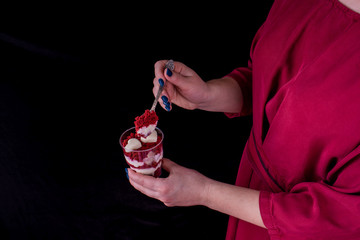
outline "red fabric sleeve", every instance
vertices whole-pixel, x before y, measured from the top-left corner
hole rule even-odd
[[[248,62],[248,67],[240,67],[235,69],[227,75],[225,76],[235,79],[238,83],[242,91],[243,99],[243,106],[241,110],[240,108],[238,113],[226,113],[224,114],[230,118],[251,115],[252,113],[252,59],[254,50],[257,43],[262,33],[264,25],[260,27],[255,36],[253,40],[250,52],[250,59]]]
[[[248,68],[242,67],[234,69],[232,72],[227,75],[227,77],[230,77],[237,81],[241,89],[243,97],[243,105],[242,109],[241,110],[240,108],[238,113],[226,113],[224,114],[230,118],[249,115],[252,113],[252,73],[250,61],[249,62],[249,66]]]
[[[260,195],[260,210],[265,226],[269,229],[269,233],[274,239],[280,235],[287,236],[286,239],[305,239],[309,238],[314,239],[360,239],[360,176],[359,172],[360,166],[360,146],[343,159],[339,160],[335,166],[330,170],[326,181],[312,182],[305,182],[295,185],[290,192],[272,193],[263,191]]]

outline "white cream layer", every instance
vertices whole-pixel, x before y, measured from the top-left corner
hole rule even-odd
[[[154,175],[154,174],[158,168],[159,169],[161,167],[161,163],[160,161],[156,167],[146,168],[142,169],[134,168],[130,166],[131,169],[139,173],[147,175]]]
[[[157,131],[152,131],[150,135],[145,138],[143,137],[140,138],[141,142],[146,143],[152,143],[157,142]]]
[[[144,165],[144,162],[141,162],[133,160],[129,157],[125,155],[125,158],[128,163],[132,166],[136,167],[140,167]]]
[[[155,124],[150,124],[149,126],[145,126],[139,129],[138,128],[137,134],[139,134],[139,135],[147,137],[148,136],[154,131],[157,125]]]
[[[125,155],[125,158],[129,165],[136,167],[136,168],[139,167],[143,166],[145,164],[150,165],[154,162],[158,163],[163,157],[163,152],[156,154],[152,151],[148,153],[147,157],[143,159],[143,161],[138,162],[140,161],[133,160],[129,157]]]

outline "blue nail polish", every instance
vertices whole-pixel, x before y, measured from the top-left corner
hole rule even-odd
[[[165,104],[165,109],[168,111],[170,111],[171,108],[170,105],[171,107],[170,103],[166,103],[168,104]]]
[[[160,77],[158,81],[161,87],[164,86],[164,80],[161,78]]]
[[[162,96],[161,99],[163,100],[164,104],[168,103],[168,98],[166,96]]]
[[[163,104],[165,104],[165,107],[166,111],[170,112],[171,108],[171,104],[172,103],[168,102]]]
[[[172,72],[169,68],[168,70],[167,68],[166,73],[169,77],[171,77],[173,73]]]
[[[127,167],[126,169],[125,167],[125,171],[127,179],[129,180],[128,171]]]

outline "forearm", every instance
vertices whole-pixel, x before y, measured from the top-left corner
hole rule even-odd
[[[206,189],[207,189],[203,204],[208,207],[215,210],[235,217],[258,226],[265,228],[260,212],[259,203],[259,198],[260,192],[256,190],[240,187],[237,186],[219,182],[214,180],[209,180]]]
[[[207,82],[208,90],[207,101],[197,107],[200,109],[208,111],[236,113],[241,111],[243,104],[243,97],[241,89],[239,85],[235,80],[230,77],[225,77],[223,78],[211,80]]]
[[[162,168],[170,173],[168,178],[156,178],[144,175],[128,170],[128,174],[130,182],[134,187],[143,193],[151,197],[158,199],[163,202],[168,206],[184,206],[203,205],[215,210],[235,217],[262,227],[265,227],[260,214],[259,201],[260,192],[255,190],[240,187],[216,181],[205,176],[194,170],[180,166],[168,159],[164,158]]]

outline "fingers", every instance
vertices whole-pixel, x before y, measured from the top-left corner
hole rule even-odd
[[[160,60],[156,62],[154,66],[154,72],[156,77],[165,79],[167,74],[163,71],[166,69],[166,63],[169,61],[167,60]],[[191,76],[193,73],[193,71],[185,65],[183,63],[174,61],[174,70],[170,72],[175,72],[184,76]]]
[[[132,186],[139,191],[148,196],[153,198],[157,198],[158,196],[158,190],[160,183],[161,179],[156,178],[138,173],[137,173],[129,168],[128,171],[129,181]]]
[[[161,78],[169,81],[173,84],[178,87],[183,88],[185,83],[187,83],[186,78],[195,75],[195,72],[184,64],[180,62],[174,62],[174,69],[173,71],[169,69],[165,68],[166,64],[168,60],[161,60],[157,62],[156,62],[154,67],[155,69],[155,76],[157,79]]]
[[[144,175],[137,173],[130,169],[128,170],[129,180],[130,182],[133,187],[144,194],[152,198],[158,199],[162,202],[167,206],[172,206],[169,202],[169,198],[168,196],[170,192],[171,188],[167,182],[166,184],[166,179],[156,178],[149,176]]]
[[[165,84],[165,82],[160,78],[161,79],[154,78],[153,83],[154,84],[153,91],[154,96],[156,96],[159,88],[160,87],[160,83],[158,82],[163,81],[165,85],[166,86],[165,87],[159,100],[160,105],[166,110],[169,111],[172,109],[171,102],[171,96],[173,96],[168,93],[173,93],[174,91],[173,87],[174,88],[172,84],[168,82]]]
[[[175,101],[177,101],[177,92],[182,90],[191,88],[191,84],[189,84],[189,77],[196,75],[194,71],[182,63],[180,62],[174,62],[174,67],[173,71],[165,67],[168,60],[161,60],[156,62],[154,67],[155,77],[153,81],[154,86],[153,91],[154,96],[156,96],[158,90],[160,85],[159,81],[161,82],[163,81],[165,85],[161,98],[159,102],[160,104],[165,110],[169,111],[173,108],[171,103],[179,104]]]
[[[157,61],[154,66],[154,71],[156,80],[157,79],[162,78],[162,79],[166,79],[164,75],[164,71],[166,63],[169,60],[159,60],[161,61]]]
[[[148,196],[157,199],[162,202],[167,206],[189,206],[201,204],[206,201],[206,184],[207,178],[194,170],[185,168],[173,162],[165,158],[163,160],[163,168],[171,174],[166,178],[155,178],[137,173],[129,169],[128,171],[129,181],[133,187]]]
[[[184,64],[180,62],[174,61],[174,70],[171,72],[175,72],[184,76],[192,76],[194,73],[194,71]],[[163,72],[168,61],[169,60],[160,60],[155,63],[155,75],[157,76],[163,74],[162,76],[165,77],[166,73]]]
[[[131,185],[136,189],[144,194],[148,196],[159,200],[165,202],[166,197],[165,197],[168,192],[169,192],[169,183],[167,183],[167,179],[165,178],[156,178],[138,173],[137,173],[129,168],[128,171],[129,180]],[[172,161],[166,158],[165,158],[161,161],[163,161],[162,165],[163,169],[171,173],[178,165]]]
[[[166,80],[176,86],[180,88],[184,88],[187,81],[186,82],[186,77],[183,75],[182,75],[174,70],[175,71],[171,71],[170,69],[164,69],[164,71],[163,75],[164,75]]]
[[[171,111],[172,107],[171,104],[173,96],[176,91],[175,92],[175,87],[172,83],[167,81],[165,76],[163,70],[166,69],[165,67],[168,60],[161,60],[157,62],[156,62],[154,67],[155,77],[153,81],[154,86],[153,88],[153,92],[154,96],[156,96],[159,88],[162,83],[165,85],[164,89],[162,93],[161,99],[159,99],[159,102],[162,107],[167,111]],[[178,63],[174,63],[174,68],[176,64]]]

